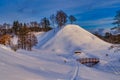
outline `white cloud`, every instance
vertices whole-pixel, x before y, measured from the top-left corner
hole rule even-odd
[[[91,25],[95,26],[99,26],[108,24],[112,24],[113,22],[113,17],[109,17],[107,18],[103,18],[96,20],[83,21],[81,21],[81,24],[85,26],[91,26]]]

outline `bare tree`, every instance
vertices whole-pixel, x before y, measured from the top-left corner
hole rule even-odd
[[[26,45],[26,49],[30,51],[33,49],[31,48],[37,44],[37,40],[36,36],[32,33],[31,32],[27,34],[25,39]]]
[[[67,21],[67,14],[61,10],[59,11],[57,11],[56,18],[56,22],[60,28],[61,26],[62,28],[63,24],[64,26]]]

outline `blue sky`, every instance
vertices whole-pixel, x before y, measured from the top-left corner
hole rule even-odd
[[[115,15],[117,10],[120,10],[120,0],[0,0],[0,22],[1,24],[5,22],[10,23],[11,23],[15,20],[18,20],[22,22],[26,22],[35,21],[40,22],[41,18],[46,17],[48,17],[48,19],[50,15],[54,13],[58,10],[62,10],[68,14],[69,15],[74,15],[77,19],[76,25],[77,24],[78,24],[83,27],[89,30],[92,30],[98,28],[107,28],[115,26],[113,24],[112,26],[113,19]]]

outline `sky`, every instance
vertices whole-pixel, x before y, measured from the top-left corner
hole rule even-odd
[[[69,15],[74,15],[77,19],[76,24],[77,24],[89,30],[91,30],[101,28],[107,28],[114,27],[114,25],[112,25],[113,20],[115,15],[116,15],[116,11],[120,10],[120,0],[0,0],[0,24],[2,24],[6,22],[13,24],[11,23],[15,20],[17,20],[21,22],[26,22],[35,21],[40,22],[41,18],[46,17],[50,18],[48,17],[52,14],[55,14],[57,10],[62,10]]]

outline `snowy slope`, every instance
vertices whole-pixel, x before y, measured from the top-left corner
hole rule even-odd
[[[0,45],[0,80],[120,80],[120,60],[119,62],[120,57],[118,56],[120,56],[119,52],[114,54],[114,50],[108,50],[108,47],[112,44],[107,43],[103,41],[98,38],[80,27],[76,25],[68,25],[61,29],[56,29],[55,32],[52,30],[46,33],[41,33],[37,34],[38,41],[39,41],[37,46],[33,48],[33,51],[29,51],[19,50],[15,52],[8,48],[4,46]],[[76,61],[77,60],[75,59],[80,57],[96,57],[100,58],[100,63],[94,67],[87,67],[81,64]],[[83,53],[79,55],[73,54],[73,50],[74,51],[79,49]],[[67,53],[67,55],[57,54],[55,53]],[[105,55],[107,52],[109,55],[107,58]]]
[[[48,53],[44,53],[44,51],[35,50],[31,52],[25,51],[18,51],[18,53],[11,51],[10,49],[3,46],[0,46],[0,80],[97,80],[119,80],[119,75],[111,74],[113,73],[108,73],[98,69],[92,68],[87,67],[76,62],[76,60],[68,58],[63,57],[58,55]],[[66,64],[64,61],[64,60],[68,60]],[[20,53],[21,52],[23,53]]]
[[[72,52],[76,50],[76,49],[85,50],[89,50],[87,49],[92,50],[98,50],[99,48],[99,51],[102,47],[102,49],[106,47],[106,46],[110,46],[111,45],[101,40],[92,34],[80,27],[76,25],[68,25],[66,26],[60,30],[56,33],[53,33],[56,35],[50,39],[43,45],[42,44],[42,49],[46,49],[60,53],[59,52],[63,53],[61,52],[65,51],[63,52]],[[50,36],[51,35],[50,32],[49,32],[47,36]],[[52,31],[51,32],[53,35]]]
[[[59,30],[59,28],[54,29],[56,30],[51,30],[48,32],[42,32],[41,34],[37,35],[36,34],[38,41],[38,43],[36,47],[34,48],[39,48],[49,41],[50,39],[54,37]]]
[[[68,74],[71,69],[71,67],[67,65],[64,64],[63,60],[60,60],[62,59],[54,55],[47,55],[41,54],[41,57],[40,55],[36,57],[26,55],[27,54],[22,54],[11,51],[10,49],[3,46],[0,46],[0,80],[56,80],[60,78],[68,78]],[[52,57],[53,57],[55,56],[55,57],[53,60]],[[30,51],[29,54],[30,55]],[[38,57],[40,58],[37,58]]]

